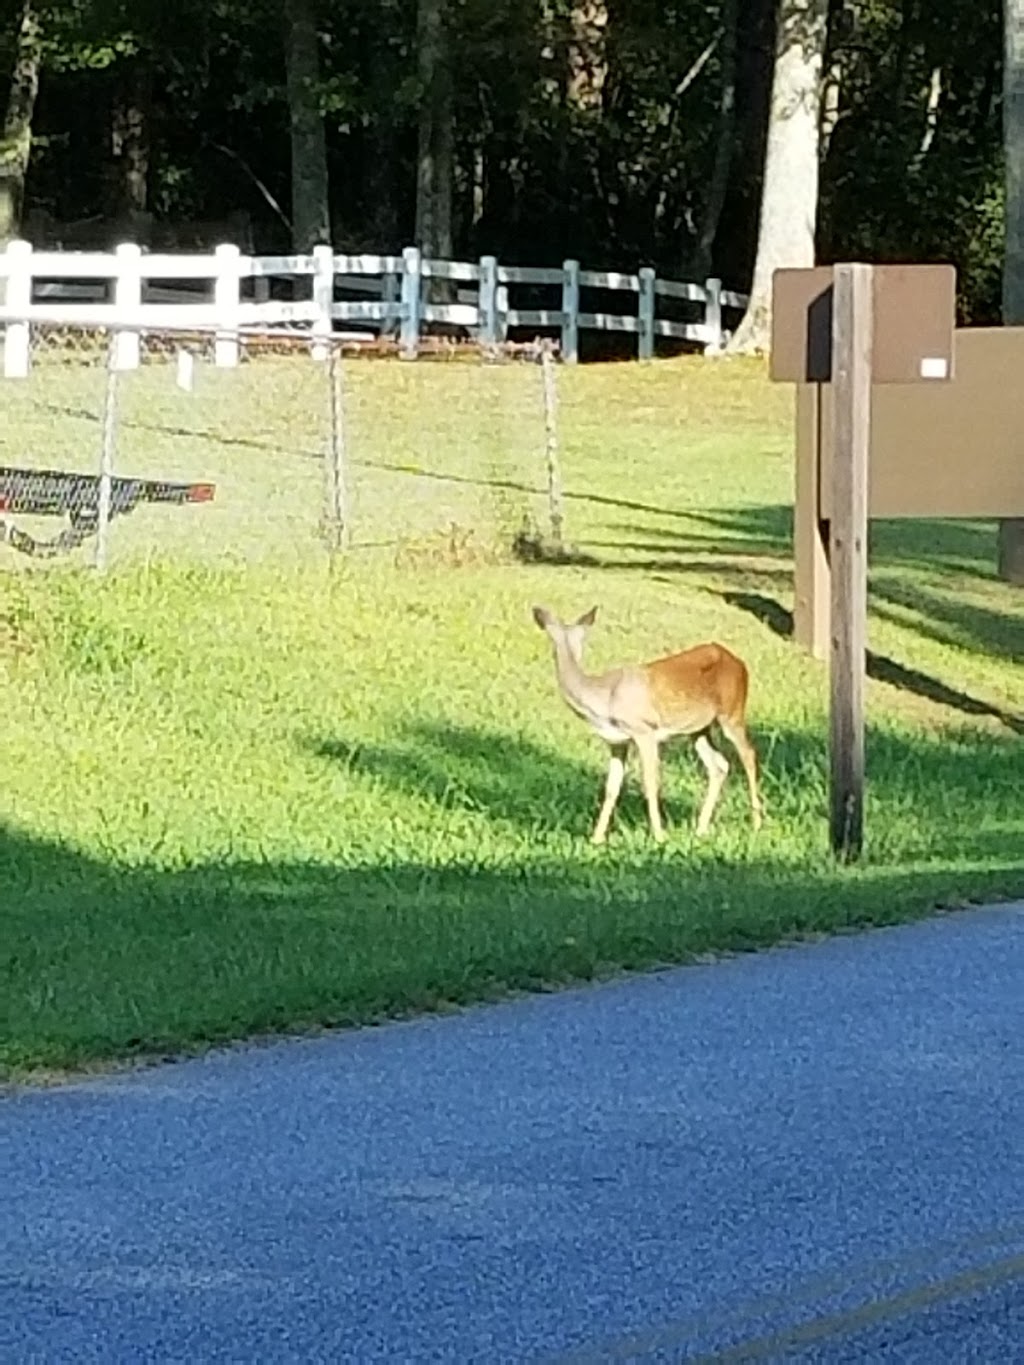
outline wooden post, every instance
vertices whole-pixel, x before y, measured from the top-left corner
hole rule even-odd
[[[805,383],[796,386],[796,453],[794,519],[794,641],[822,662],[829,658],[831,578],[829,558],[828,525],[821,520],[820,480],[822,403],[822,385]]]
[[[7,279],[5,293],[5,307],[21,317],[16,321],[9,321],[4,328],[4,378],[25,378],[29,376],[31,360],[31,325],[28,320],[32,303],[32,246],[28,241],[14,240],[9,243],[6,250]]]
[[[498,265],[495,256],[488,255],[480,258],[479,264],[480,270],[478,308],[479,323],[478,338],[481,346],[495,346],[498,341]]]
[[[655,325],[655,288],[656,278],[654,269],[650,267],[643,267],[639,270],[638,315],[638,360],[651,360],[654,355]]]
[[[400,336],[400,357],[404,359],[415,359],[417,353],[422,311],[422,263],[420,250],[416,247],[407,247],[403,252],[403,272],[401,290],[402,313]]]
[[[382,301],[385,307],[385,317],[381,320],[378,330],[378,337],[387,338],[397,337],[399,328],[398,319],[400,312],[400,301],[399,276],[390,270],[383,274],[381,293]]]
[[[563,266],[561,355],[564,363],[575,364],[578,359],[578,322],[580,286],[579,281],[580,269],[579,262],[574,260],[566,260]]]
[[[1016,518],[1004,518],[999,522],[998,535],[998,575],[1007,582],[1016,586],[1024,586],[1024,519]]]
[[[723,344],[722,321],[722,304],[721,300],[722,284],[720,278],[708,278],[705,283],[705,354],[717,354],[722,350]]]
[[[831,835],[833,853],[847,861],[858,858],[863,844],[864,754],[864,691],[866,643],[868,457],[870,440],[873,321],[873,269],[867,264],[841,264],[834,267],[832,343],[832,373],[834,417],[830,551],[832,578],[830,684]]]
[[[1019,3],[1004,0],[1002,119],[1003,123],[1005,228],[1002,292],[1002,320],[1005,327],[1024,324],[1024,149],[1019,132],[1024,125],[1024,11]],[[1024,518],[1002,518],[998,525],[997,570],[1001,579],[1018,586],[1024,586]]]

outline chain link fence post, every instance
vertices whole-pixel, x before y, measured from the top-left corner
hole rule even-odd
[[[539,347],[543,386],[545,425],[545,450],[550,528],[553,545],[560,552],[564,547],[564,506],[558,438],[558,395],[553,343],[549,340],[544,340]]]
[[[114,328],[110,331],[106,359],[106,381],[103,411],[97,506],[97,535],[94,564],[98,573],[105,574],[109,566],[109,530],[111,518],[113,479],[117,429],[117,393],[119,346],[118,329]]]
[[[323,532],[329,555],[333,558],[335,554],[348,548],[351,539],[348,513],[344,408],[344,370],[339,342],[330,344],[326,367],[328,383],[328,438],[324,461],[324,505]]]

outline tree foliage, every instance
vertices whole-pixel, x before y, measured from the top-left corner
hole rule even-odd
[[[465,0],[445,0],[450,100],[452,249],[460,257],[490,251],[507,261],[556,262],[571,254],[596,267],[646,262],[674,275],[711,270],[739,288],[749,284],[755,251],[775,37],[775,0]],[[129,162],[145,178],[145,206],[160,219],[222,219],[241,207],[252,216],[257,246],[274,250],[291,239],[293,122],[281,0],[40,0],[41,68],[25,203],[64,222],[113,214],[128,196]],[[820,259],[853,254],[878,259],[952,259],[959,267],[965,314],[978,321],[998,316],[1003,212],[1001,142],[1002,10],[995,0],[830,0],[817,239]],[[425,107],[447,108],[424,83],[415,4],[395,0],[322,0],[316,7],[315,107],[323,122],[332,236],[340,249],[394,249],[414,239]],[[0,0],[0,109],[6,108],[22,1]]]

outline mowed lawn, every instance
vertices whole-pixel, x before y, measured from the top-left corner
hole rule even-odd
[[[111,574],[97,578],[84,551],[65,564],[36,564],[4,552],[0,583],[0,1069],[9,1077],[40,1075],[127,1055],[165,1053],[268,1031],[352,1023],[865,924],[889,922],[978,899],[1024,894],[1024,595],[994,577],[995,526],[970,522],[873,526],[866,859],[856,868],[836,867],[827,847],[826,671],[787,640],[791,594],[792,394],[752,363],[685,360],[581,367],[559,373],[559,436],[571,563],[522,563],[509,551],[517,532],[545,529],[544,435],[539,372],[534,367],[354,361],[347,367],[344,414],[354,549],[330,573],[317,540],[327,405],[324,377],[308,360],[275,358],[223,373],[202,369],[194,394],[183,394],[160,366],[126,378],[121,397],[118,472],[217,480],[212,507],[140,509],[113,525]],[[768,823],[752,834],[742,776],[735,764],[710,839],[691,834],[704,772],[685,740],[667,749],[663,780],[669,844],[653,846],[633,769],[606,848],[587,845],[603,782],[606,751],[559,701],[548,646],[529,615],[535,601],[566,615],[599,605],[588,657],[595,668],[716,638],[744,655],[752,672],[750,727],[761,756]],[[94,468],[102,375],[41,364],[28,386],[4,385],[0,462]]]

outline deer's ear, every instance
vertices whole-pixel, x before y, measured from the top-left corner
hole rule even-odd
[[[532,615],[538,627],[546,631],[551,620],[550,613],[544,608],[540,606],[534,606],[532,609]]]
[[[588,628],[594,624],[598,609],[596,605],[579,618],[576,624]]]

